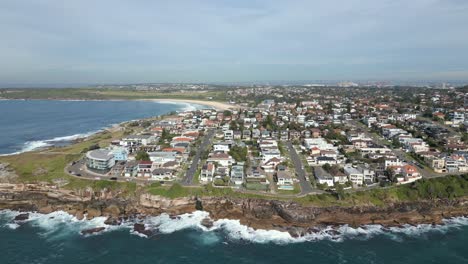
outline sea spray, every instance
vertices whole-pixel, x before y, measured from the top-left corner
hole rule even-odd
[[[60,211],[47,214],[29,213],[29,219],[15,223],[14,219],[20,212],[3,209],[0,213],[0,226],[11,229],[17,229],[26,224],[39,229],[39,234],[45,238],[55,240],[64,239],[71,235],[80,235],[81,231],[94,228],[103,227],[104,229],[101,233],[110,232],[118,230],[127,230],[132,234],[142,237],[146,236],[133,230],[133,226],[135,222],[143,223],[146,227],[158,234],[165,235],[190,229],[202,232],[202,243],[208,244],[222,241],[223,237],[229,241],[243,241],[264,244],[270,243],[283,244],[309,242],[327,240],[335,242],[341,242],[354,239],[365,240],[378,236],[383,236],[398,242],[407,237],[423,236],[431,232],[443,233],[468,225],[468,218],[461,217],[444,220],[444,225],[435,225],[423,224],[415,226],[407,225],[389,228],[378,225],[370,225],[354,228],[347,225],[336,227],[324,227],[305,234],[299,237],[294,237],[288,232],[272,230],[255,229],[241,224],[239,220],[221,219],[213,222],[213,226],[208,228],[202,224],[203,219],[209,218],[209,212],[200,211],[174,216],[163,214],[156,216],[149,216],[139,220],[124,221],[119,226],[105,224],[106,217],[99,217],[88,220],[80,220],[65,212]]]

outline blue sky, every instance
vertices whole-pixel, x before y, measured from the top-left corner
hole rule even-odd
[[[272,80],[354,80],[358,79],[417,80],[468,80],[468,0],[339,0],[280,1],[272,0],[216,0],[194,1],[162,0],[69,0],[1,0],[0,8],[0,83],[13,84],[171,82],[222,82]]]

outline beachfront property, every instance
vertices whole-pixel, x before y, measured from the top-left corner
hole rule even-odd
[[[277,188],[280,190],[293,190],[294,188],[294,183],[293,178],[289,172],[284,170],[279,170],[281,171],[277,171],[276,175],[277,181]]]
[[[244,182],[244,164],[240,163],[236,165],[234,165],[232,166],[231,171],[230,181],[236,185],[242,185]]]
[[[334,185],[334,179],[332,175],[327,172],[321,167],[315,167],[314,170],[314,175],[316,179],[318,184],[325,185],[329,187],[333,187]]]
[[[358,186],[362,186],[364,182],[364,174],[361,172],[354,166],[350,164],[348,164],[344,166],[344,171],[348,178],[354,185]]]
[[[215,171],[216,167],[214,163],[210,162],[207,163],[202,166],[202,168],[200,174],[200,182],[204,183],[211,182],[212,182],[215,175]]]
[[[97,149],[89,151],[86,154],[86,165],[88,169],[97,171],[102,172],[106,172],[110,170],[115,164],[115,160],[114,155],[111,150],[107,149]]]
[[[125,137],[120,140],[120,145],[123,146],[127,147],[132,146],[147,146],[151,144],[154,144],[158,139],[156,136],[152,135],[130,135]]]

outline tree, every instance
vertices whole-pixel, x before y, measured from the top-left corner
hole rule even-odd
[[[247,159],[248,152],[247,147],[234,146],[230,148],[229,154],[237,161],[235,162],[246,161]]]
[[[327,163],[323,165],[322,164],[322,168],[327,172],[329,172],[331,168],[331,165],[329,163]]]
[[[338,200],[342,200],[345,196],[345,194],[343,185],[339,184],[336,184],[335,190],[335,194]]]
[[[147,152],[143,151],[138,151],[136,155],[135,159],[139,161],[149,161],[150,159],[149,154]]]
[[[151,126],[151,122],[149,121],[143,121],[141,124],[142,127],[146,128],[150,126]]]
[[[270,130],[273,129],[274,125],[273,119],[271,115],[267,115],[265,119],[262,124],[263,126],[264,127]]]
[[[236,121],[235,122],[234,120],[230,122],[230,129],[233,130],[238,130],[239,127]]]
[[[169,132],[165,129],[163,129],[161,135],[161,139],[167,139],[165,138],[169,137]]]

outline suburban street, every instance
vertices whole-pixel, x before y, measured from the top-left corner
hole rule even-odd
[[[290,141],[287,141],[286,143],[289,154],[294,166],[297,178],[299,179],[301,190],[301,195],[309,194],[310,193],[314,192],[311,185],[309,181],[306,180],[306,174],[303,168],[302,162],[295,149],[293,145]]]
[[[192,162],[188,170],[187,170],[185,178],[182,180],[182,184],[185,185],[191,185],[193,181],[193,178],[198,168],[202,153],[208,149],[206,148],[210,145],[215,134],[215,130],[211,129],[213,130],[209,130],[207,134],[205,135],[192,160]]]

